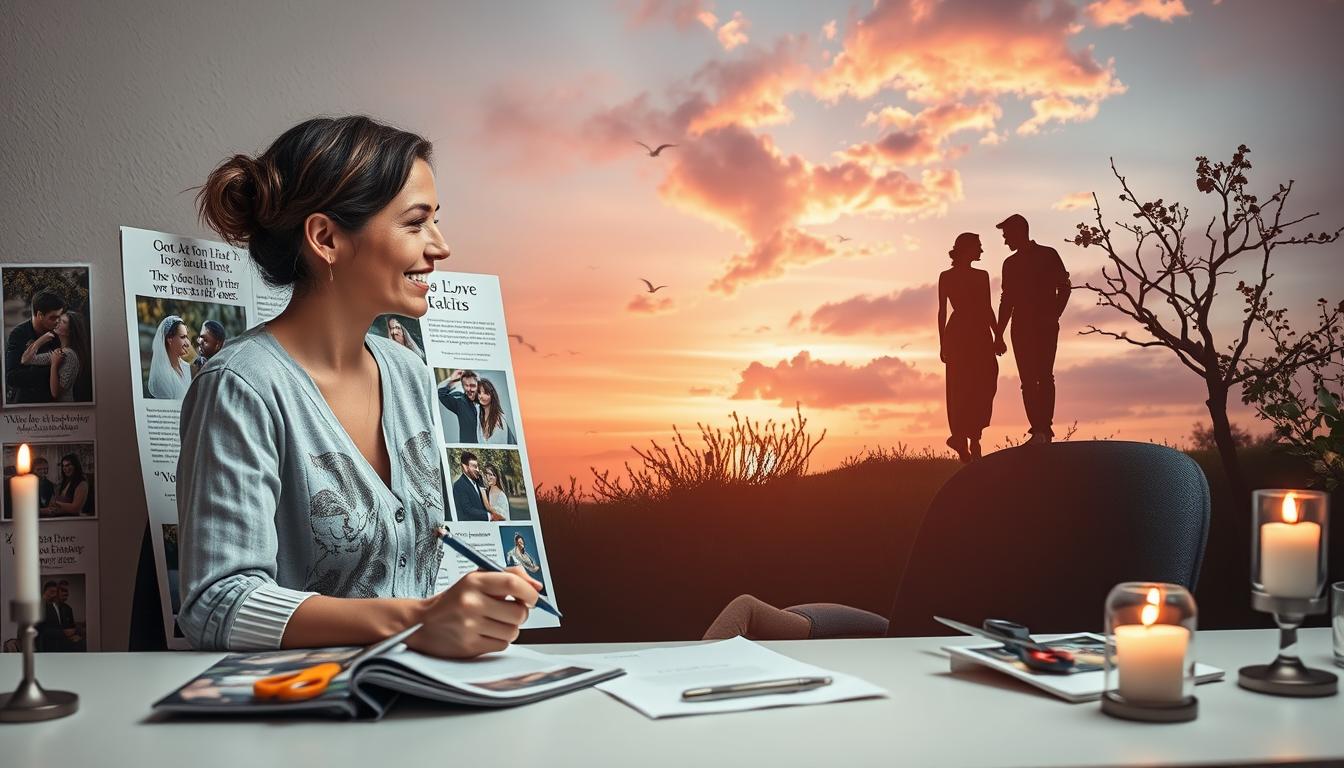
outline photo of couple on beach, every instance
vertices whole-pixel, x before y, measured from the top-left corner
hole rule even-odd
[[[980,458],[982,431],[990,424],[997,387],[998,356],[1007,353],[1009,339],[1021,382],[1023,402],[1030,425],[1029,445],[1052,442],[1055,399],[1054,366],[1058,342],[1059,320],[1068,302],[1071,288],[1068,274],[1056,249],[1031,240],[1028,220],[1015,213],[996,225],[1011,252],[1002,265],[1001,294],[997,317],[991,303],[989,272],[971,267],[985,252],[978,235],[967,231],[958,235],[949,254],[953,266],[940,274],[938,284],[938,330],[941,360],[946,366],[946,397],[950,435],[946,442],[964,463]]]

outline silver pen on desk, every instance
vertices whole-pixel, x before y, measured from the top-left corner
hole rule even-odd
[[[812,690],[832,683],[832,677],[814,677],[810,678],[792,678],[688,689],[682,693],[682,701],[697,702],[759,695],[793,693]]]

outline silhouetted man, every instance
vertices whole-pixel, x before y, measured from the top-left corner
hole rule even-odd
[[[1002,231],[1004,242],[1014,252],[1004,262],[1002,270],[1002,290],[997,322],[998,338],[1002,339],[1010,322],[1013,351],[1020,377],[1024,404],[1032,436],[1028,443],[1039,444],[1051,442],[1053,436],[1052,425],[1055,400],[1053,369],[1058,342],[1059,320],[1070,295],[1069,276],[1056,249],[1036,243],[1030,238],[1028,221],[1019,214],[1014,214],[997,225]]]
[[[461,465],[462,474],[453,484],[453,494],[457,519],[461,521],[489,521],[490,517],[482,498],[480,483],[481,475],[477,458],[472,452],[463,452],[459,460]]]
[[[55,336],[54,332],[66,307],[64,300],[56,293],[48,291],[39,291],[33,296],[30,319],[14,327],[7,338],[4,356],[5,404],[26,403],[47,403],[52,401],[49,365],[25,365],[20,361],[29,344],[42,338],[35,352],[39,353],[59,347],[60,342]]]

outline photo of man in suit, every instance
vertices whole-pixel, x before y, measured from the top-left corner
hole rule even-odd
[[[4,356],[5,405],[20,404],[48,403],[52,401],[50,382],[51,365],[24,365],[21,360],[29,345],[36,341],[40,344],[34,352],[39,353],[60,347],[60,343],[55,334],[60,319],[67,307],[65,300],[52,291],[38,291],[31,299],[31,318],[15,326],[7,337]]]
[[[461,521],[488,521],[490,517],[482,496],[481,475],[478,457],[470,452],[462,452],[460,459],[461,476],[453,484],[453,496],[457,519]]]

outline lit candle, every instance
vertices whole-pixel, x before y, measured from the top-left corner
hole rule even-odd
[[[1190,637],[1190,631],[1183,626],[1157,624],[1161,596],[1158,588],[1151,588],[1141,611],[1141,625],[1117,625],[1114,630],[1116,645],[1116,665],[1118,672],[1118,694],[1128,701],[1176,703],[1182,700],[1186,653]]]
[[[1284,499],[1281,514],[1284,522],[1265,523],[1260,529],[1260,552],[1261,564],[1260,581],[1266,593],[1275,597],[1296,598],[1314,598],[1319,591],[1318,566],[1321,529],[1318,523],[1299,520],[1296,499],[1290,492]]]
[[[16,463],[16,475],[10,479],[13,523],[12,542],[15,555],[16,573],[15,580],[16,586],[15,599],[22,602],[38,603],[39,597],[38,520],[38,496],[39,480],[37,476],[30,474],[30,449],[26,443],[19,447]]]

